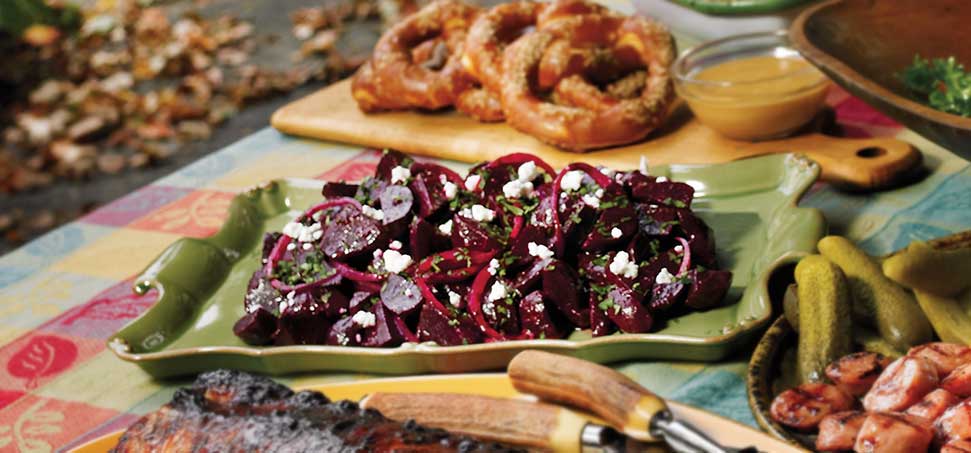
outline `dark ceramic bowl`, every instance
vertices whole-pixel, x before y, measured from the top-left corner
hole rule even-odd
[[[794,363],[796,347],[797,335],[784,316],[779,316],[765,333],[754,351],[748,367],[747,384],[749,405],[757,422],[762,429],[774,436],[812,451],[815,445],[815,435],[802,434],[791,431],[772,420],[769,410],[775,395],[788,388],[793,387],[796,380]]]
[[[920,134],[966,159],[971,159],[971,119],[938,111],[924,104],[905,88],[895,75],[911,64],[916,54],[924,58],[942,58],[953,56],[967,67],[971,67],[971,27],[967,24],[971,13],[971,0],[830,0],[808,8],[800,14],[790,28],[790,37],[794,45],[805,57],[851,93]]]

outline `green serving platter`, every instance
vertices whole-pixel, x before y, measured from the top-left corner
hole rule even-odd
[[[459,372],[502,369],[519,350],[542,349],[602,363],[634,359],[719,360],[751,344],[772,317],[769,282],[776,270],[790,271],[792,263],[813,250],[825,231],[825,221],[817,209],[796,207],[797,201],[819,176],[819,165],[799,155],[779,154],[714,165],[674,165],[652,167],[652,173],[691,184],[696,190],[695,210],[714,229],[720,265],[734,272],[732,287],[723,305],[707,311],[688,314],[668,321],[658,332],[644,334],[617,334],[593,339],[588,331],[577,331],[563,340],[528,340],[444,347],[430,343],[410,344],[385,349],[316,345],[251,347],[233,335],[232,326],[243,313],[243,298],[249,277],[260,264],[260,242],[265,231],[277,231],[303,209],[320,200],[322,181],[287,179],[272,181],[237,196],[232,203],[227,221],[216,235],[205,239],[183,238],[170,245],[136,280],[135,291],[141,293],[157,288],[158,302],[110,338],[108,345],[120,358],[136,363],[149,373],[158,377],[195,373],[216,368],[232,368],[270,374],[316,371],[350,371],[387,374],[413,374],[433,372]]]

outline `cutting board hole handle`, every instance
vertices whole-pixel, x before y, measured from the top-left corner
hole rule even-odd
[[[872,146],[860,149],[856,153],[857,156],[863,158],[873,158],[881,156],[886,154],[887,152],[886,148]]]

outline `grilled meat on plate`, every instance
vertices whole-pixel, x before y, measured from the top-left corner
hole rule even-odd
[[[218,370],[200,375],[191,387],[178,390],[170,402],[157,411],[141,418],[125,432],[113,452],[415,452],[510,452],[516,450],[496,444],[484,443],[474,439],[450,434],[443,430],[425,428],[411,421],[401,423],[389,420],[376,411],[362,409],[350,401],[331,402],[322,393],[311,391],[295,392],[269,379],[237,371]]]

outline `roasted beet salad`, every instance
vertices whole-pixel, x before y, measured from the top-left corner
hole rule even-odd
[[[262,267],[254,272],[244,299],[245,313],[233,329],[242,340],[253,345],[322,344],[389,348],[407,342],[433,342],[445,346],[512,340],[564,338],[577,329],[590,329],[595,337],[619,332],[643,333],[657,327],[659,318],[720,305],[731,282],[731,272],[717,269],[714,239],[708,226],[690,210],[694,192],[690,185],[637,171],[621,172],[574,162],[558,173],[547,163],[532,155],[513,154],[473,167],[466,178],[443,166],[420,162],[398,152],[385,152],[374,175],[357,184],[327,183],[322,190],[325,200],[264,239]]]

